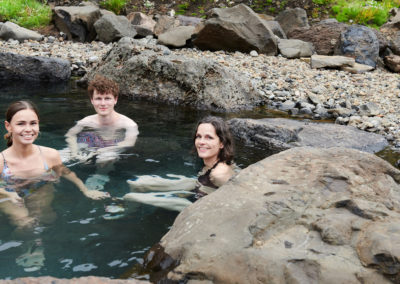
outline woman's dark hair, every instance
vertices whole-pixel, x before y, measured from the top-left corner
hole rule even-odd
[[[213,116],[207,116],[200,120],[197,125],[194,134],[193,141],[194,143],[196,139],[196,135],[198,128],[200,124],[205,124],[207,123],[213,125],[217,135],[222,143],[224,147],[220,151],[218,155],[219,161],[224,162],[229,165],[232,164],[234,156],[234,147],[232,135],[229,128],[227,124],[222,118]]]
[[[6,120],[9,124],[10,123],[14,115],[18,112],[22,110],[29,109],[33,110],[39,118],[39,116],[38,111],[36,107],[31,101],[25,100],[23,101],[18,101],[11,104],[8,108],[5,115],[6,116]],[[4,135],[4,139],[8,140],[7,141],[7,147],[10,147],[12,144],[12,133],[8,133]]]

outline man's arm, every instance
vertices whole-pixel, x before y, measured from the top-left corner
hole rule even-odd
[[[71,157],[76,157],[78,153],[78,149],[77,136],[82,130],[83,129],[83,125],[82,120],[81,120],[77,122],[75,126],[74,126],[65,134],[66,140],[66,141],[71,152]]]

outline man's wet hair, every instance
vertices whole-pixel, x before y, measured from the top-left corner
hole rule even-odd
[[[95,89],[98,93],[103,94],[111,94],[115,97],[113,98],[118,98],[119,91],[119,87],[117,83],[114,81],[101,75],[96,75],[89,83],[88,89],[88,93],[90,98],[92,100]]]

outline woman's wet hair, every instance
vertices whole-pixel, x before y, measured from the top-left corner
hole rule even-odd
[[[99,94],[111,94],[116,98],[118,97],[119,91],[119,87],[117,83],[110,79],[100,75],[96,75],[89,83],[88,89],[88,93],[91,100],[96,89]]]
[[[234,145],[232,135],[228,125],[222,118],[213,116],[207,116],[200,120],[197,125],[194,134],[193,141],[195,141],[198,128],[200,124],[209,124],[213,125],[214,129],[215,129],[216,133],[224,147],[220,151],[218,155],[219,161],[224,162],[229,165],[232,164],[234,156]]]
[[[11,124],[11,121],[14,115],[18,112],[22,110],[30,109],[33,110],[38,117],[39,119],[39,116],[37,108],[32,102],[27,100],[22,100],[24,101],[17,101],[11,104],[8,108],[5,115],[6,117],[6,121]],[[4,139],[7,140],[7,147],[10,147],[12,144],[12,133],[8,133],[4,135]]]

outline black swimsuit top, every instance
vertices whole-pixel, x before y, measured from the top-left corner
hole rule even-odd
[[[200,189],[202,188],[200,187],[207,187],[215,189],[219,188],[210,180],[210,174],[213,169],[218,165],[219,161],[216,163],[215,163],[213,167],[207,170],[204,174],[199,176],[197,184],[194,190],[195,193],[193,202],[202,197],[206,195],[208,194]]]
[[[218,165],[219,161],[218,162],[214,164],[214,166],[207,170],[204,174],[199,176],[198,179],[198,180],[201,184],[201,185],[209,187],[216,189],[219,187],[212,183],[212,181],[210,179],[210,174],[213,169]]]

